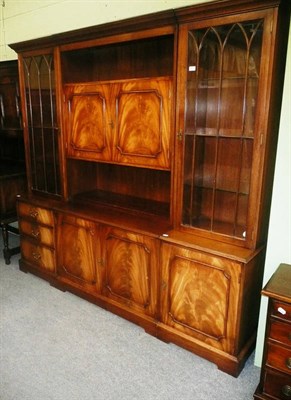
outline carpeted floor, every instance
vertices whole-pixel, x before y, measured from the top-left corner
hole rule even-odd
[[[253,366],[253,354],[238,378],[234,378],[218,370],[215,365],[172,344],[167,344],[147,334],[140,328],[108,312],[69,293],[64,293],[52,287],[46,282],[30,274],[25,274],[18,270],[18,256],[13,256],[11,265],[5,265],[2,253],[2,241],[0,251],[0,326],[1,330],[0,355],[0,400],[7,400],[213,400],[251,400],[259,380],[260,368]]]

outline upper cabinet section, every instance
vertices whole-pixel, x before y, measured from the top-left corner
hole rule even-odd
[[[174,229],[203,237],[253,249],[265,243],[267,238],[288,35],[290,20],[290,0],[217,0],[96,26],[11,45],[20,55],[21,93],[29,187],[32,192],[58,195],[66,201],[80,201],[84,207],[89,195],[93,205],[104,203],[115,207],[122,203],[126,209],[138,213],[143,209],[151,209],[156,218],[163,203],[164,214]]]
[[[161,169],[170,169],[170,139],[172,127],[173,95],[174,35],[166,35],[89,48],[66,51],[61,53],[64,89],[66,104],[64,125],[67,138],[67,157],[76,158],[86,160],[99,161]]]

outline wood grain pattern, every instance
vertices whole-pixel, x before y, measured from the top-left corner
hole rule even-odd
[[[53,212],[50,210],[32,205],[23,202],[19,202],[18,205],[18,215],[22,216],[38,223],[44,224],[49,226],[53,226],[54,225],[54,221]]]
[[[109,83],[73,84],[65,85],[65,93],[67,104],[67,109],[64,117],[67,134],[67,155],[74,158],[103,161],[163,169],[170,169],[170,144],[173,94],[172,92],[172,78],[153,78],[149,79],[130,79],[126,81],[113,81]]]
[[[31,237],[36,241],[39,243],[43,244],[50,247],[54,247],[54,231],[52,227],[44,226],[28,220],[23,219],[19,219],[19,229],[22,235],[26,235]]]
[[[156,248],[153,240],[140,235],[116,229],[109,229],[105,236],[104,250],[105,268],[106,270],[104,283],[107,295],[129,306],[138,310],[152,315],[155,313],[156,301]]]
[[[188,335],[192,336],[223,350],[233,352],[235,331],[234,321],[236,317],[238,302],[238,284],[240,272],[240,265],[229,260],[208,255],[184,248],[173,246],[163,243],[162,248],[162,316],[163,322]]]
[[[157,78],[153,79],[135,80],[131,81],[122,84],[116,100],[117,120],[117,140],[115,148],[115,160],[122,163],[158,167],[164,169],[168,169],[170,165],[169,152],[171,129],[172,89],[172,83],[171,79]]]
[[[67,153],[69,157],[76,157],[81,159],[102,160],[110,160],[112,151],[111,144],[111,130],[108,124],[110,117],[108,114],[110,112],[108,100],[108,85],[97,84],[77,85],[69,85],[65,87],[65,94],[67,101],[67,107],[65,117],[65,121],[67,128],[68,139],[67,137],[68,146]]]
[[[95,262],[96,258],[95,254],[97,246],[96,240],[98,240],[96,230],[95,224],[82,219],[68,216],[59,216],[58,225],[57,243],[58,255],[58,273],[66,277],[91,290],[91,286],[97,284],[97,278]]]
[[[49,272],[54,273],[56,269],[55,254],[54,250],[51,249],[38,244],[25,238],[21,238],[21,252],[22,258],[32,265],[36,265],[39,269],[45,270]]]

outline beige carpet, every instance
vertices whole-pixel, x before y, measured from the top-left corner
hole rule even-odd
[[[0,270],[0,340],[0,400],[7,400],[213,400],[251,400],[259,379],[260,369],[253,366],[253,354],[238,378],[234,378],[218,370],[215,365],[172,344],[167,344],[145,333],[143,329],[73,295],[68,292],[64,293],[52,287],[46,282],[30,274],[26,274],[18,270],[18,256],[13,256],[10,266],[4,264],[1,241]]]

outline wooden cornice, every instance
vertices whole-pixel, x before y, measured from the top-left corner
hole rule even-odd
[[[11,44],[8,45],[16,52],[22,52],[32,50],[42,49],[47,47],[51,47],[79,42],[83,42],[110,36],[115,36],[120,34],[133,33],[137,31],[146,30],[167,26],[175,26],[176,24],[175,15],[173,10],[166,11],[150,14],[107,23],[75,30],[44,37]]]
[[[210,2],[168,10],[126,19],[102,24],[39,38],[11,44],[9,45],[16,53],[48,48],[99,39],[122,34],[129,34],[139,31],[143,31],[170,26],[174,27],[178,24],[186,23],[189,21],[200,21],[207,18],[237,14],[241,12],[246,12],[257,11],[274,7],[278,7],[282,5],[290,8],[290,4],[289,0],[218,0]]]

